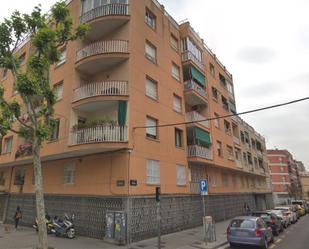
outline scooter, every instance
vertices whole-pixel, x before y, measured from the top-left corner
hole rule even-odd
[[[57,216],[55,216],[52,222],[53,224],[53,229],[51,229],[51,232],[55,234],[57,236],[66,237],[70,239],[73,239],[75,236],[75,231],[73,222],[74,218],[74,213],[71,218],[66,214],[65,213],[64,220],[61,219]]]
[[[45,220],[47,231],[47,233],[50,234],[52,233],[52,229],[54,228],[53,223],[49,215],[47,214],[46,213]],[[37,217],[35,221],[35,222],[32,227],[38,232],[38,225],[37,220],[38,222]]]

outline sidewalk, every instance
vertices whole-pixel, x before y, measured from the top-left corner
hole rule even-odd
[[[162,248],[175,249],[214,249],[227,243],[226,238],[226,229],[229,221],[224,221],[216,224],[216,229],[217,241],[213,243],[209,243],[206,247],[203,242],[202,227],[199,227],[171,234],[165,235],[161,237],[162,244]],[[128,246],[116,246],[105,243],[101,240],[79,237],[72,240],[64,238],[59,238],[52,235],[48,237],[49,245],[57,249],[109,249],[138,249],[142,248],[153,249],[157,249],[157,238],[154,238],[134,243]],[[32,228],[20,227],[18,231],[13,230],[8,233],[4,232],[3,224],[0,224],[0,249],[33,249],[37,239],[37,234]]]

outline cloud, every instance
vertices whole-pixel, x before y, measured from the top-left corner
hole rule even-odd
[[[274,60],[276,56],[276,55],[275,51],[269,48],[263,47],[245,47],[240,50],[237,55],[237,58],[244,62],[248,63],[252,63],[259,64],[268,63]]]

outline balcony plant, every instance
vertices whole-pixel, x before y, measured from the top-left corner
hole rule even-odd
[[[118,125],[118,122],[114,120],[108,119],[103,119],[99,120],[92,120],[88,122],[84,123],[75,124],[72,128],[72,131],[77,131],[83,129],[91,128],[102,127],[114,127]]]
[[[15,158],[17,159],[18,158],[32,155],[32,144],[28,143],[24,144],[19,145],[19,146],[15,154]]]

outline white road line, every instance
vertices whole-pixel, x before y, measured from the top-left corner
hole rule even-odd
[[[272,249],[277,245],[273,244],[268,248],[270,249]]]

